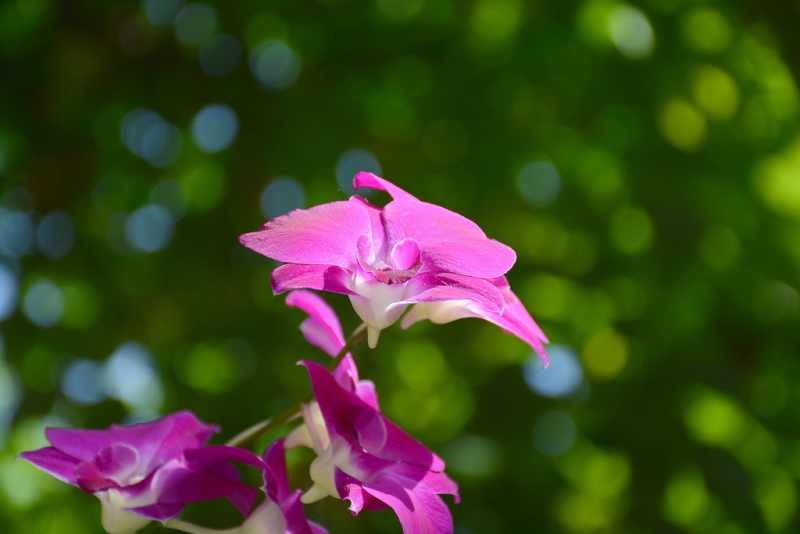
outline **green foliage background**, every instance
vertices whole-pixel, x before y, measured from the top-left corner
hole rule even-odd
[[[100,427],[148,414],[110,397],[91,405],[76,404],[62,393],[62,372],[78,357],[102,363],[124,342],[139,341],[157,363],[156,413],[187,409],[224,428],[217,443],[303,397],[310,388],[297,359],[325,360],[296,330],[302,316],[268,288],[272,263],[238,246],[237,237],[264,222],[258,195],[277,176],[291,176],[304,186],[305,206],[346,198],[336,180],[335,166],[342,153],[357,146],[374,154],[387,178],[416,196],[463,214],[519,253],[509,281],[554,344],[571,347],[581,359],[587,381],[579,393],[564,399],[544,398],[527,389],[521,370],[531,356],[525,344],[478,320],[386,330],[377,349],[356,351],[362,374],[376,382],[385,413],[448,459],[450,475],[461,485],[463,503],[451,507],[459,533],[774,533],[799,531],[797,500],[800,460],[797,286],[800,269],[800,139],[797,135],[798,2],[643,0],[629,5],[611,0],[325,0],[206,2],[216,12],[215,34],[230,34],[243,44],[242,59],[228,75],[208,76],[198,60],[202,46],[178,43],[172,26],[153,27],[138,2],[7,0],[0,5],[0,182],[4,213],[25,212],[34,223],[57,209],[67,213],[76,227],[75,246],[55,260],[37,252],[1,259],[18,284],[17,311],[0,324],[4,345],[0,374],[0,532],[30,533],[101,532],[98,502],[14,459],[19,451],[42,446],[45,425]],[[189,207],[165,249],[149,254],[124,250],[123,220],[151,200],[153,188],[172,179]],[[150,108],[179,129],[182,149],[173,163],[157,168],[125,148],[119,134],[123,117],[134,108]],[[265,91],[248,68],[249,53],[268,38],[286,43],[301,61],[299,77],[283,91]],[[230,148],[210,155],[197,148],[190,128],[196,112],[213,101],[228,104],[239,116],[238,136]],[[332,532],[400,532],[390,512],[350,517],[345,504],[329,499],[306,509]],[[556,201],[539,208],[525,201],[517,175],[532,161],[548,161],[558,172],[561,188]],[[40,328],[24,314],[25,291],[45,279],[61,290],[66,303],[58,325]],[[546,413],[568,413],[578,433],[565,453],[549,457],[534,446],[533,429]],[[216,527],[235,524],[229,509],[217,505],[190,509],[189,515]],[[345,297],[326,295],[350,330],[358,323]],[[293,483],[307,488],[306,455],[291,455]]]

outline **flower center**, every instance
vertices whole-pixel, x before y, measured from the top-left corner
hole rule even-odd
[[[383,259],[377,258],[371,242],[363,235],[358,242],[358,262],[364,270],[373,274],[378,281],[384,284],[391,285],[406,282],[420,271],[423,265],[418,243],[412,239],[407,238],[395,243],[390,252]]]

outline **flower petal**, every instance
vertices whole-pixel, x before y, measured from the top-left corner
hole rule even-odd
[[[17,457],[27,461],[58,479],[69,484],[77,485],[74,472],[76,467],[80,462],[76,459],[52,447],[48,447],[37,450],[22,452]]]
[[[200,472],[176,466],[172,468],[160,469],[152,481],[152,490],[158,504],[182,504],[225,497],[232,497],[232,503],[240,505],[240,510],[244,513],[248,512],[256,500],[258,493],[255,489],[240,483],[205,472]],[[156,517],[148,516],[154,519],[163,520],[167,517]]]
[[[335,357],[345,344],[345,340],[339,320],[332,308],[319,296],[309,291],[297,290],[291,292],[286,299],[286,304],[291,307],[296,307],[307,313],[309,317],[301,323],[300,329],[309,343],[320,348],[330,356]]]
[[[290,290],[303,289],[313,289],[352,295],[356,294],[349,287],[350,274],[340,267],[323,265],[307,265],[285,264],[276,268],[271,275],[272,288],[276,295]]]
[[[384,207],[383,214],[385,226],[390,243],[396,243],[408,238],[415,240],[420,248],[424,272],[447,272],[481,278],[493,278],[503,275],[512,267],[516,260],[516,254],[510,247],[486,237],[484,233],[475,223],[460,215],[438,206],[415,200],[402,199],[391,202]]]
[[[346,201],[340,201],[317,206],[304,210],[296,210],[267,222],[259,231],[242,235],[238,238],[243,245],[263,255],[281,262],[300,264],[337,266],[351,270],[355,268],[356,254],[356,244],[359,237],[370,233],[370,216],[362,204]]]
[[[428,319],[437,324],[442,324],[463,318],[470,317],[480,318],[492,323],[529,344],[539,355],[545,368],[550,363],[543,345],[549,341],[517,297],[510,289],[504,276],[490,281],[502,293],[505,304],[502,313],[495,312],[482,306],[476,299],[466,299],[416,304],[403,318],[401,325],[404,329],[421,320]]]
[[[58,450],[81,461],[91,461],[98,451],[117,443],[124,443],[137,450],[141,458],[141,465],[145,473],[169,459],[180,455],[184,449],[202,447],[213,433],[219,432],[219,427],[202,424],[191,412],[180,412],[165,417],[156,421],[128,426],[111,425],[108,430],[93,430],[49,428],[45,430],[46,439]]]
[[[137,450],[123,443],[115,443],[99,451],[90,462],[84,462],[78,465],[75,470],[76,481],[81,489],[88,493],[95,493],[109,488],[130,485],[130,479],[141,475],[140,456]]]
[[[370,483],[363,486],[364,491],[387,504],[395,511],[402,525],[404,534],[453,534],[453,523],[451,513],[440,497],[429,489],[419,485],[410,488],[387,476],[382,478],[378,483]]]
[[[353,181],[353,186],[354,190],[361,188],[368,188],[387,192],[395,200],[403,199],[414,200],[418,200],[405,191],[386,180],[370,172],[363,171],[356,174]]]
[[[433,302],[469,299],[474,301],[487,310],[496,313],[501,313],[505,304],[503,295],[496,286],[489,281],[482,279],[446,273],[425,273],[417,276],[412,282],[412,295],[401,302],[406,304],[426,302]]]

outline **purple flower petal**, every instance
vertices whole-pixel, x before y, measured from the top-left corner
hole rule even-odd
[[[286,470],[284,444],[284,439],[279,439],[272,443],[264,452],[264,460],[265,466],[264,477],[268,499],[278,504],[286,520],[286,534],[305,534],[326,533],[325,529],[308,521],[305,516],[300,498],[301,491],[290,491]],[[263,532],[270,532],[268,529]]]
[[[435,205],[413,200],[401,200],[390,201],[384,208],[383,216],[389,241],[395,243],[410,238],[417,242],[420,248],[424,272],[447,272],[481,278],[491,278],[502,276],[512,267],[516,260],[516,254],[510,247],[489,239],[475,223],[460,215]]]
[[[418,200],[405,191],[386,180],[370,172],[363,171],[356,174],[353,181],[353,189],[368,188],[387,192],[395,200],[405,199],[412,200]]]
[[[452,534],[453,530],[452,517],[449,510],[440,497],[423,486],[417,485],[410,488],[405,486],[393,478],[385,477],[377,483],[364,484],[364,491],[389,505],[396,513],[401,523],[404,534]]]
[[[141,471],[140,456],[136,450],[127,444],[115,443],[99,451],[91,461],[79,464],[75,469],[75,477],[79,487],[87,493],[93,493],[113,487],[127,486],[140,482],[140,478],[133,483],[131,479],[137,477]]]
[[[344,336],[337,316],[321,297],[308,291],[297,290],[290,293],[286,299],[286,304],[291,307],[296,307],[307,313],[309,317],[301,323],[300,328],[308,342],[318,347],[332,357],[335,357],[345,344]]]
[[[77,465],[79,465],[80,461],[52,447],[48,447],[37,450],[23,452],[18,455],[18,457],[27,461],[58,479],[69,484],[77,485],[74,472]]]
[[[335,266],[285,264],[276,268],[271,275],[272,288],[276,295],[290,290],[305,289],[313,289],[351,295],[357,294],[349,288],[351,275],[343,269]]]
[[[527,343],[535,350],[542,360],[544,367],[548,365],[549,361],[543,345],[549,341],[519,300],[517,296],[512,292],[505,278],[501,277],[490,281],[502,295],[504,302],[501,312],[497,312],[485,306],[480,300],[470,297],[465,297],[442,302],[429,302],[415,305],[403,319],[402,325],[404,329],[421,320],[428,319],[437,324],[441,324],[467,317],[473,317],[482,319],[497,325],[505,331],[521,339]]]
[[[189,502],[193,502],[233,496],[232,503],[241,505],[240,511],[246,513],[251,509],[258,495],[257,490],[249,486],[204,472],[195,471],[179,466],[170,467],[157,471],[152,483],[153,492],[157,495],[157,504],[185,504]],[[167,519],[167,517],[152,517],[150,518],[161,520]]]
[[[296,210],[267,222],[259,231],[242,235],[239,239],[243,245],[261,254],[282,262],[300,264],[338,266],[350,270],[355,269],[356,253],[356,244],[359,237],[368,233],[370,226],[370,215],[363,205],[347,201],[340,201],[317,206],[304,210]]]
[[[456,275],[447,273],[424,273],[415,278],[413,282],[413,296],[401,301],[405,303],[436,302],[468,299],[476,301],[485,309],[500,314],[505,304],[503,294],[489,281],[482,279]]]
[[[111,425],[108,430],[91,430],[48,428],[45,432],[46,439],[58,450],[81,461],[88,462],[94,458],[98,451],[117,443],[125,443],[137,450],[141,458],[142,467],[154,467],[170,458],[180,455],[184,449],[202,447],[213,433],[220,432],[218,427],[201,423],[190,412],[180,412],[165,417],[156,421],[128,426]]]

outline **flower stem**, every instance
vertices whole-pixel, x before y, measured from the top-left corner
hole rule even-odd
[[[311,402],[314,396],[310,395],[307,398],[290,406],[287,410],[276,416],[262,421],[244,430],[229,440],[225,445],[236,447],[249,447],[258,439],[275,429],[295,419],[301,415],[301,404]],[[366,325],[362,323],[353,333],[339,352],[332,361],[328,367],[329,371],[333,372],[347,353],[351,351],[356,344],[366,336],[367,332]]]

